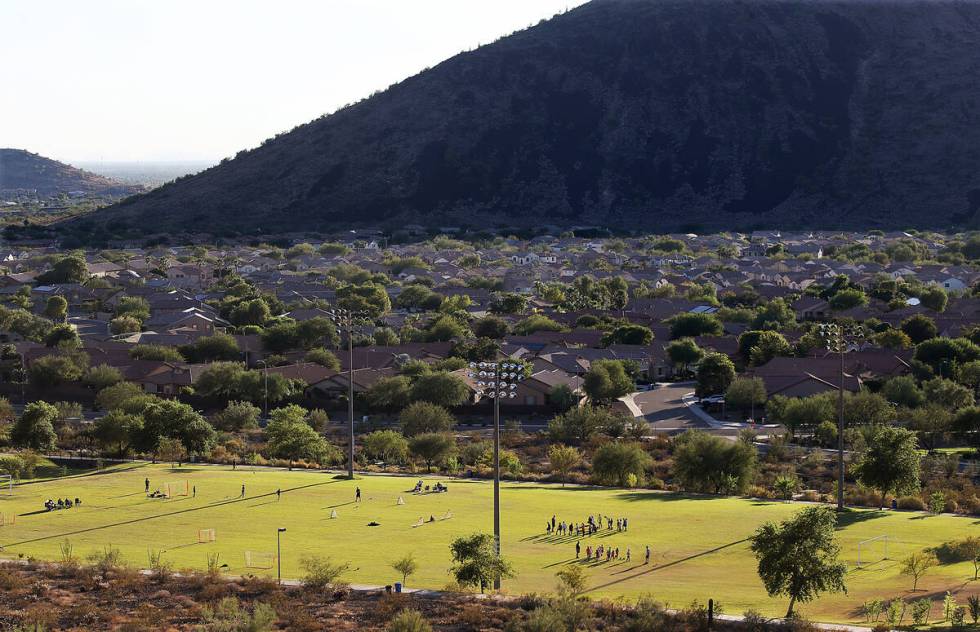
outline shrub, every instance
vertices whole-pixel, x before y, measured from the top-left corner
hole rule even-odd
[[[645,478],[646,469],[651,465],[652,459],[638,443],[611,442],[603,445],[596,451],[593,457],[593,476],[599,484],[629,487],[642,483]]]
[[[226,597],[213,607],[204,607],[203,616],[205,623],[201,627],[202,632],[230,632],[234,631],[265,632],[273,630],[277,616],[275,610],[269,605],[261,602],[256,603],[251,613],[241,605],[236,597]]]
[[[904,510],[923,511],[926,509],[926,505],[922,499],[916,496],[902,496],[897,501],[897,508]]]
[[[314,555],[301,557],[301,565],[306,573],[303,579],[304,587],[316,590],[320,590],[335,585],[342,574],[348,571],[350,567],[349,563],[334,563],[330,558]]]
[[[432,627],[418,610],[410,609],[405,609],[393,618],[387,629],[390,632],[431,632]]]

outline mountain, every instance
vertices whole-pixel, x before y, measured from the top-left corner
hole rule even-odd
[[[26,190],[36,191],[40,197],[72,192],[103,193],[120,195],[132,193],[135,189],[108,178],[24,150],[8,148],[0,148],[0,191]]]
[[[94,219],[119,226],[228,231],[286,231],[370,225],[391,228],[408,224],[499,227],[585,224],[649,230],[772,227],[891,227],[975,225],[980,199],[980,3],[894,0],[595,0],[590,3],[474,51],[462,53],[361,102],[297,128],[203,172],[110,207]]]

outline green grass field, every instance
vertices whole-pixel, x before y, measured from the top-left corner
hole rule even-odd
[[[148,549],[161,550],[175,568],[205,569],[207,554],[216,551],[229,574],[276,573],[245,568],[244,551],[275,552],[277,527],[284,527],[282,569],[284,578],[302,577],[300,558],[305,554],[322,554],[353,565],[346,579],[354,583],[383,584],[398,580],[388,563],[411,551],[421,563],[418,574],[408,580],[409,586],[439,588],[449,583],[449,542],[458,535],[492,530],[492,485],[481,481],[449,480],[449,494],[410,495],[415,478],[370,475],[353,482],[322,473],[193,466],[174,471],[163,465],[134,465],[100,473],[20,485],[12,497],[0,496],[0,514],[16,517],[16,524],[0,527],[3,555],[59,560],[62,541],[69,539],[80,557],[109,545],[119,548],[128,562],[146,567]],[[554,574],[564,564],[574,563],[574,538],[544,537],[545,522],[555,513],[561,519],[580,521],[595,513],[629,518],[629,533],[600,532],[581,544],[631,547],[634,560],[586,565],[594,596],[632,598],[646,593],[675,607],[714,597],[732,614],[752,608],[771,615],[782,615],[786,601],[770,599],[764,592],[746,539],[764,521],[781,519],[799,510],[799,505],[728,498],[700,498],[653,492],[508,483],[502,489],[504,555],[516,565],[519,574],[504,586],[510,592],[548,592],[554,588]],[[869,598],[938,596],[951,589],[964,604],[967,595],[979,591],[969,562],[936,567],[920,583],[920,591],[909,593],[911,582],[898,574],[898,559],[910,552],[980,532],[980,521],[973,518],[855,510],[844,517],[839,536],[844,558],[851,564],[847,595],[828,595],[802,609],[810,617],[821,620],[861,622],[860,605]],[[857,568],[857,542],[880,535],[892,536],[888,559]],[[197,496],[157,500],[144,496],[144,477],[151,480],[151,490],[186,481],[197,489]],[[43,513],[43,500],[56,497],[82,498],[82,508]],[[198,544],[198,529],[216,528],[217,542]],[[653,551],[652,565],[643,566],[643,550],[648,543]],[[363,502],[353,503],[355,484],[362,488]],[[438,519],[414,528],[419,517]],[[241,484],[246,484],[247,498],[239,499]],[[274,497],[276,488],[284,490],[280,502]]]

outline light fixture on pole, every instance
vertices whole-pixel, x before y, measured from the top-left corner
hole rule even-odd
[[[344,331],[347,339],[348,355],[348,414],[349,420],[348,475],[349,479],[354,479],[354,388],[353,375],[354,371],[353,350],[353,331],[356,319],[365,317],[367,314],[337,307],[327,312],[329,317],[339,329]]]
[[[286,528],[277,528],[277,571],[278,583],[281,584],[281,533],[286,532]]]
[[[499,559],[501,551],[500,520],[500,500],[499,496],[500,478],[500,403],[501,399],[513,399],[517,397],[516,389],[519,382],[525,379],[526,368],[523,364],[508,360],[499,362],[470,362],[467,375],[475,381],[477,395],[485,395],[493,400],[494,433],[493,450],[493,517],[495,552]],[[499,591],[501,578],[497,575],[494,579],[494,589]]]
[[[839,355],[838,429],[838,476],[837,507],[838,511],[844,511],[845,464],[844,459],[844,395],[845,383],[844,354],[858,347],[865,336],[863,327],[859,325],[832,323],[823,323],[818,326],[818,332],[823,340],[828,351]]]

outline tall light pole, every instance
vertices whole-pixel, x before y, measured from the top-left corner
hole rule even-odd
[[[286,532],[286,528],[277,528],[277,576],[278,582],[281,586],[281,534]]]
[[[477,393],[493,398],[493,417],[494,421],[493,444],[493,522],[495,553],[499,559],[501,552],[500,517],[500,399],[517,397],[517,383],[525,379],[525,365],[508,361],[506,362],[470,362],[468,376],[476,380]],[[494,578],[494,589],[499,590],[501,586],[501,577],[497,574]]]
[[[862,327],[858,325],[849,325],[834,323],[825,323],[818,326],[819,333],[828,351],[839,355],[838,429],[838,476],[837,507],[838,511],[844,511],[844,497],[845,475],[844,448],[845,444],[844,435],[845,428],[844,415],[844,396],[845,384],[844,355],[857,346],[864,337],[864,332]]]
[[[344,331],[347,337],[348,357],[348,417],[349,425],[348,476],[350,480],[354,478],[354,388],[353,376],[354,372],[353,351],[353,330],[356,318],[367,316],[363,313],[341,308],[335,308],[327,313],[336,326]]]

